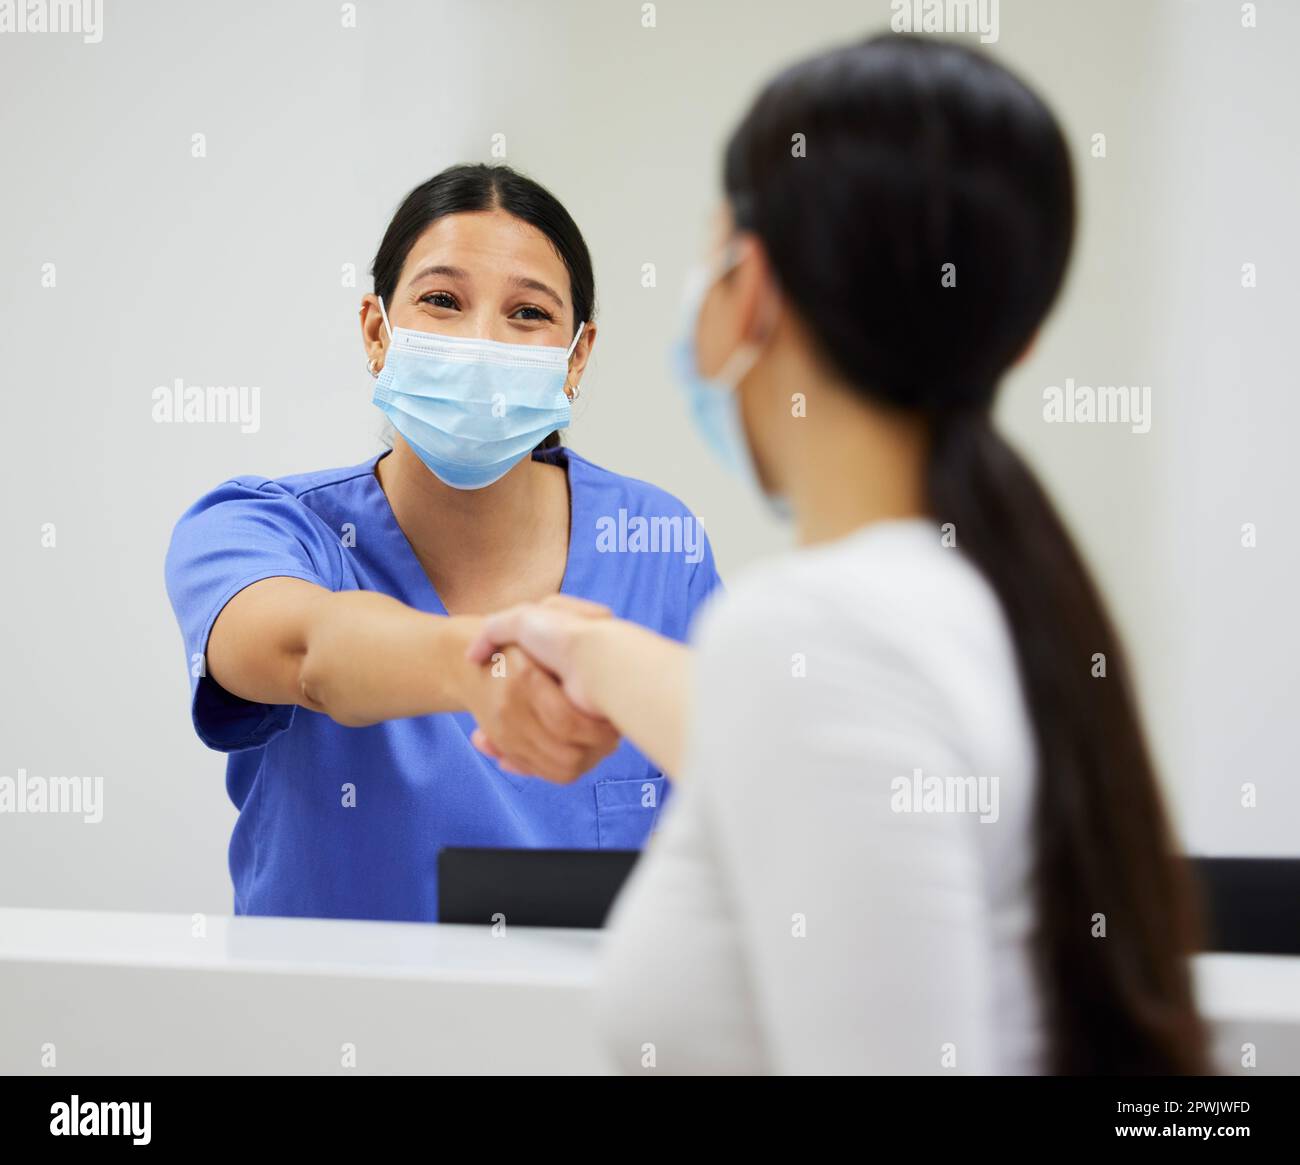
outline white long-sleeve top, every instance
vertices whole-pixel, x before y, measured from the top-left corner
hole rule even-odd
[[[801,550],[749,572],[701,617],[687,762],[662,822],[611,915],[598,994],[599,1023],[615,1065],[629,1073],[1023,1073],[1041,1070],[1040,999],[1028,957],[1034,750],[1011,641],[996,598],[982,576],[926,521],[878,523],[832,544]]]

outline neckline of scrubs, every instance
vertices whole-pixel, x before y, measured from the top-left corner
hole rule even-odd
[[[407,572],[398,569],[399,562],[406,561],[408,569],[414,571],[417,586],[421,591],[421,600],[417,607],[429,614],[450,616],[441,597],[397,519],[376,471],[379,461],[391,453],[391,448],[375,456],[369,464],[371,488],[375,491],[382,525],[389,549],[389,564],[396,578]],[[577,463],[562,446],[547,450],[534,451],[532,459],[558,465],[565,471],[569,504],[569,523],[564,572],[558,594],[572,594],[570,588],[575,576],[575,532],[584,528],[579,521],[579,507],[585,496],[576,483],[573,471]]]

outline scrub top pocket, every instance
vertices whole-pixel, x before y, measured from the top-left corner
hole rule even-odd
[[[597,814],[597,845],[603,849],[639,849],[644,845],[655,823],[666,792],[666,781],[664,776],[647,776],[630,779],[608,778],[598,779],[594,786]]]

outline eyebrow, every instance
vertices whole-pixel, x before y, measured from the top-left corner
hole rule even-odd
[[[432,265],[422,269],[413,275],[410,281],[412,285],[427,277],[438,276],[471,282],[471,277],[465,269],[448,265]],[[539,292],[550,297],[562,310],[565,305],[563,299],[552,287],[538,280],[523,276],[516,276],[512,281],[514,286]]]
[[[413,284],[424,278],[431,276],[443,276],[455,279],[468,280],[469,276],[468,272],[461,268],[445,265],[433,265],[424,268],[413,275],[410,281]]]
[[[537,280],[521,276],[515,278],[513,282],[518,287],[533,290],[548,296],[563,310],[564,302],[560,295],[549,286]]]

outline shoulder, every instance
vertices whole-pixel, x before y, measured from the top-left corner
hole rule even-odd
[[[943,546],[938,528],[923,521],[882,523],[827,545],[795,551],[745,571],[730,586],[725,599],[710,606],[700,621],[697,639],[705,682],[731,686],[759,684],[763,675],[805,666],[807,684],[800,687],[814,701],[827,698],[826,687],[835,687],[837,704],[843,693],[878,694],[883,687],[908,691],[910,701],[945,706],[979,704],[981,687],[994,686],[997,697],[1010,707],[1018,701],[1017,672],[1012,641],[996,596],[982,574],[955,549]]]
[[[903,634],[898,617],[925,615],[925,622],[966,623],[975,615],[986,621],[996,614],[996,599],[982,575],[960,553],[941,544],[939,530],[921,519],[877,524],[830,543],[795,550],[749,567],[731,585],[727,604],[711,622],[714,634],[744,632],[751,622],[779,614],[786,621],[822,624],[827,613],[851,616],[853,625],[885,634]]]
[[[231,479],[223,485],[273,496],[278,495],[291,497],[301,500],[316,492],[346,485],[355,481],[368,479],[373,474],[379,454],[357,465],[312,471],[272,478],[255,475],[247,475]]]
[[[319,493],[343,486],[373,474],[377,456],[355,466],[335,468],[274,477],[252,474],[241,475],[229,478],[203,493],[181,518],[181,522],[218,506],[230,509],[233,503],[269,503],[283,509],[299,508],[298,503],[305,505]]]
[[[660,632],[679,641],[687,638],[696,614],[721,587],[712,547],[703,524],[681,500],[662,488],[636,478],[612,472],[566,448],[573,501],[573,529],[584,545],[617,569],[605,572],[612,593],[605,599],[617,608],[621,597],[635,592],[643,617],[649,616]]]
[[[241,570],[250,575],[272,564],[278,573],[290,573],[294,564],[336,587],[343,574],[343,554],[337,531],[327,519],[337,506],[347,506],[347,486],[373,473],[375,458],[360,465],[277,477],[249,474],[228,478],[199,497],[176,521],[166,555],[166,569],[169,580]]]
[[[916,770],[947,775],[994,774],[1000,778],[1001,812],[1008,822],[1024,822],[1034,783],[1034,740],[1013,639],[994,591],[980,571],[956,550],[942,547],[938,529],[919,523],[863,531],[832,545],[797,551],[741,574],[721,600],[708,606],[698,625],[696,665],[695,767],[705,783],[726,793],[755,782],[755,773],[768,772],[772,788],[779,790],[789,772],[816,773],[830,786],[844,777],[891,779]],[[736,756],[743,757],[747,776],[736,771]]]
[[[566,447],[565,451],[571,467],[570,472],[590,493],[612,505],[616,510],[619,504],[632,513],[647,516],[681,517],[692,516],[690,509],[683,502],[668,491],[643,480],[614,472],[589,460]]]

